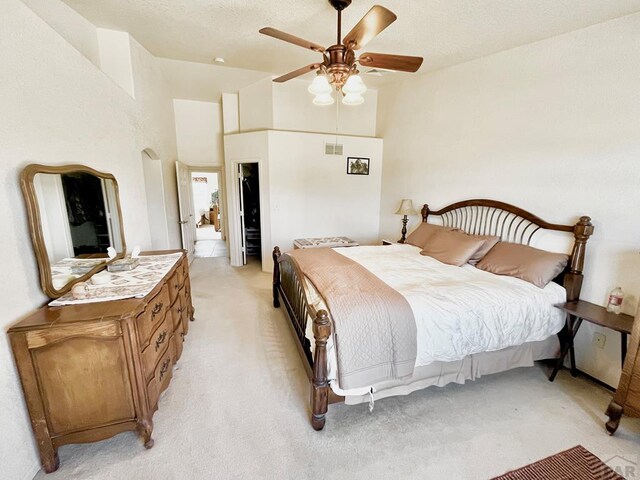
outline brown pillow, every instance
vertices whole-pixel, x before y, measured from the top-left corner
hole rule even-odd
[[[468,264],[475,265],[500,241],[500,237],[496,236],[488,235],[468,235],[474,238],[485,240],[485,244],[477,251],[474,254],[468,261]]]
[[[562,272],[568,263],[569,255],[553,253],[527,246],[513,243],[498,242],[477,265],[476,268],[495,274],[512,276],[526,281],[543,288],[558,275]]]
[[[415,230],[408,235],[406,239],[406,243],[419,247],[423,247],[427,242],[433,233],[437,231],[451,231],[458,230],[452,227],[448,227],[432,224],[426,222],[422,222]]]
[[[421,252],[421,255],[430,256],[443,263],[459,266],[464,265],[486,242],[485,240],[476,238],[460,231],[450,231],[441,229],[434,232],[428,239]]]

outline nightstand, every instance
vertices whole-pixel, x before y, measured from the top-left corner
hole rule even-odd
[[[615,314],[607,311],[604,307],[580,300],[571,302],[556,305],[554,306],[566,312],[567,318],[565,327],[559,335],[561,339],[562,345],[561,351],[555,367],[549,379],[552,382],[562,366],[568,352],[570,355],[571,373],[574,378],[577,374],[575,362],[574,339],[583,321],[585,321],[620,332],[621,338],[621,352],[622,364],[624,365],[627,349],[627,337],[632,331],[634,320],[632,316],[624,314]]]

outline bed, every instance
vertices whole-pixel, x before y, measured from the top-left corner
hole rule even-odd
[[[274,248],[273,305],[277,308],[284,304],[297,347],[310,380],[311,392],[311,425],[318,431],[324,427],[329,404],[343,402],[351,405],[368,401],[371,409],[376,400],[394,395],[405,395],[419,389],[474,380],[481,376],[532,365],[534,361],[554,358],[569,339],[564,315],[552,305],[579,298],[582,283],[586,244],[594,230],[589,217],[581,217],[575,225],[551,224],[530,213],[512,205],[491,200],[467,200],[433,211],[426,204],[422,209],[422,222],[440,225],[474,235],[493,235],[510,244],[530,245],[546,231],[571,238],[570,253],[566,267],[551,283],[541,288],[516,278],[487,272],[470,265],[458,266],[446,265],[428,256],[420,255],[421,248],[407,244],[357,247],[334,249],[331,258],[339,257],[339,262],[354,262],[406,300],[412,312],[412,331],[406,333],[414,342],[415,355],[397,364],[411,367],[401,375],[360,377],[358,382],[345,378],[344,357],[348,353],[357,355],[367,342],[385,340],[402,343],[401,333],[373,326],[363,334],[363,347],[349,345],[344,334],[346,321],[336,323],[326,300],[327,293],[321,293],[292,254],[282,254],[278,246]],[[331,305],[337,314],[338,308],[334,301]],[[348,280],[338,288],[348,288]]]

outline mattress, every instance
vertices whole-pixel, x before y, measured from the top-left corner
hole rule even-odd
[[[479,361],[492,352],[503,352],[517,360],[512,367],[530,365],[535,360],[554,357],[557,353],[557,342],[547,340],[557,334],[564,325],[564,314],[552,305],[566,301],[565,289],[552,282],[543,289],[516,278],[491,274],[469,265],[458,267],[444,264],[430,257],[419,255],[420,249],[411,245],[391,245],[387,246],[368,246],[334,249],[339,253],[359,263],[405,297],[412,309],[417,326],[417,355],[414,376],[398,384],[408,385],[420,379],[421,367],[437,366],[425,376],[438,384],[442,381],[434,378],[433,372],[446,366],[457,371],[455,381],[477,378]],[[331,387],[339,395],[358,397],[387,389],[389,385],[373,385],[362,389],[341,390],[336,375],[336,355],[333,338],[328,341],[328,370]],[[323,300],[311,283],[307,280],[307,300],[317,310],[327,308]],[[307,321],[307,335],[313,346],[312,321]],[[545,343],[546,347],[532,348],[538,342]],[[504,370],[490,367],[491,373]]]

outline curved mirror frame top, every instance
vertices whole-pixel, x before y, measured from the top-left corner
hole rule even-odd
[[[97,171],[84,165],[51,166],[32,164],[24,168],[19,178],[26,205],[31,239],[39,269],[41,285],[45,294],[51,298],[57,298],[70,291],[76,283],[84,281],[105,268],[110,260],[106,251],[109,245],[116,250],[116,258],[122,258],[126,253],[126,248],[117,181],[113,175]]]

